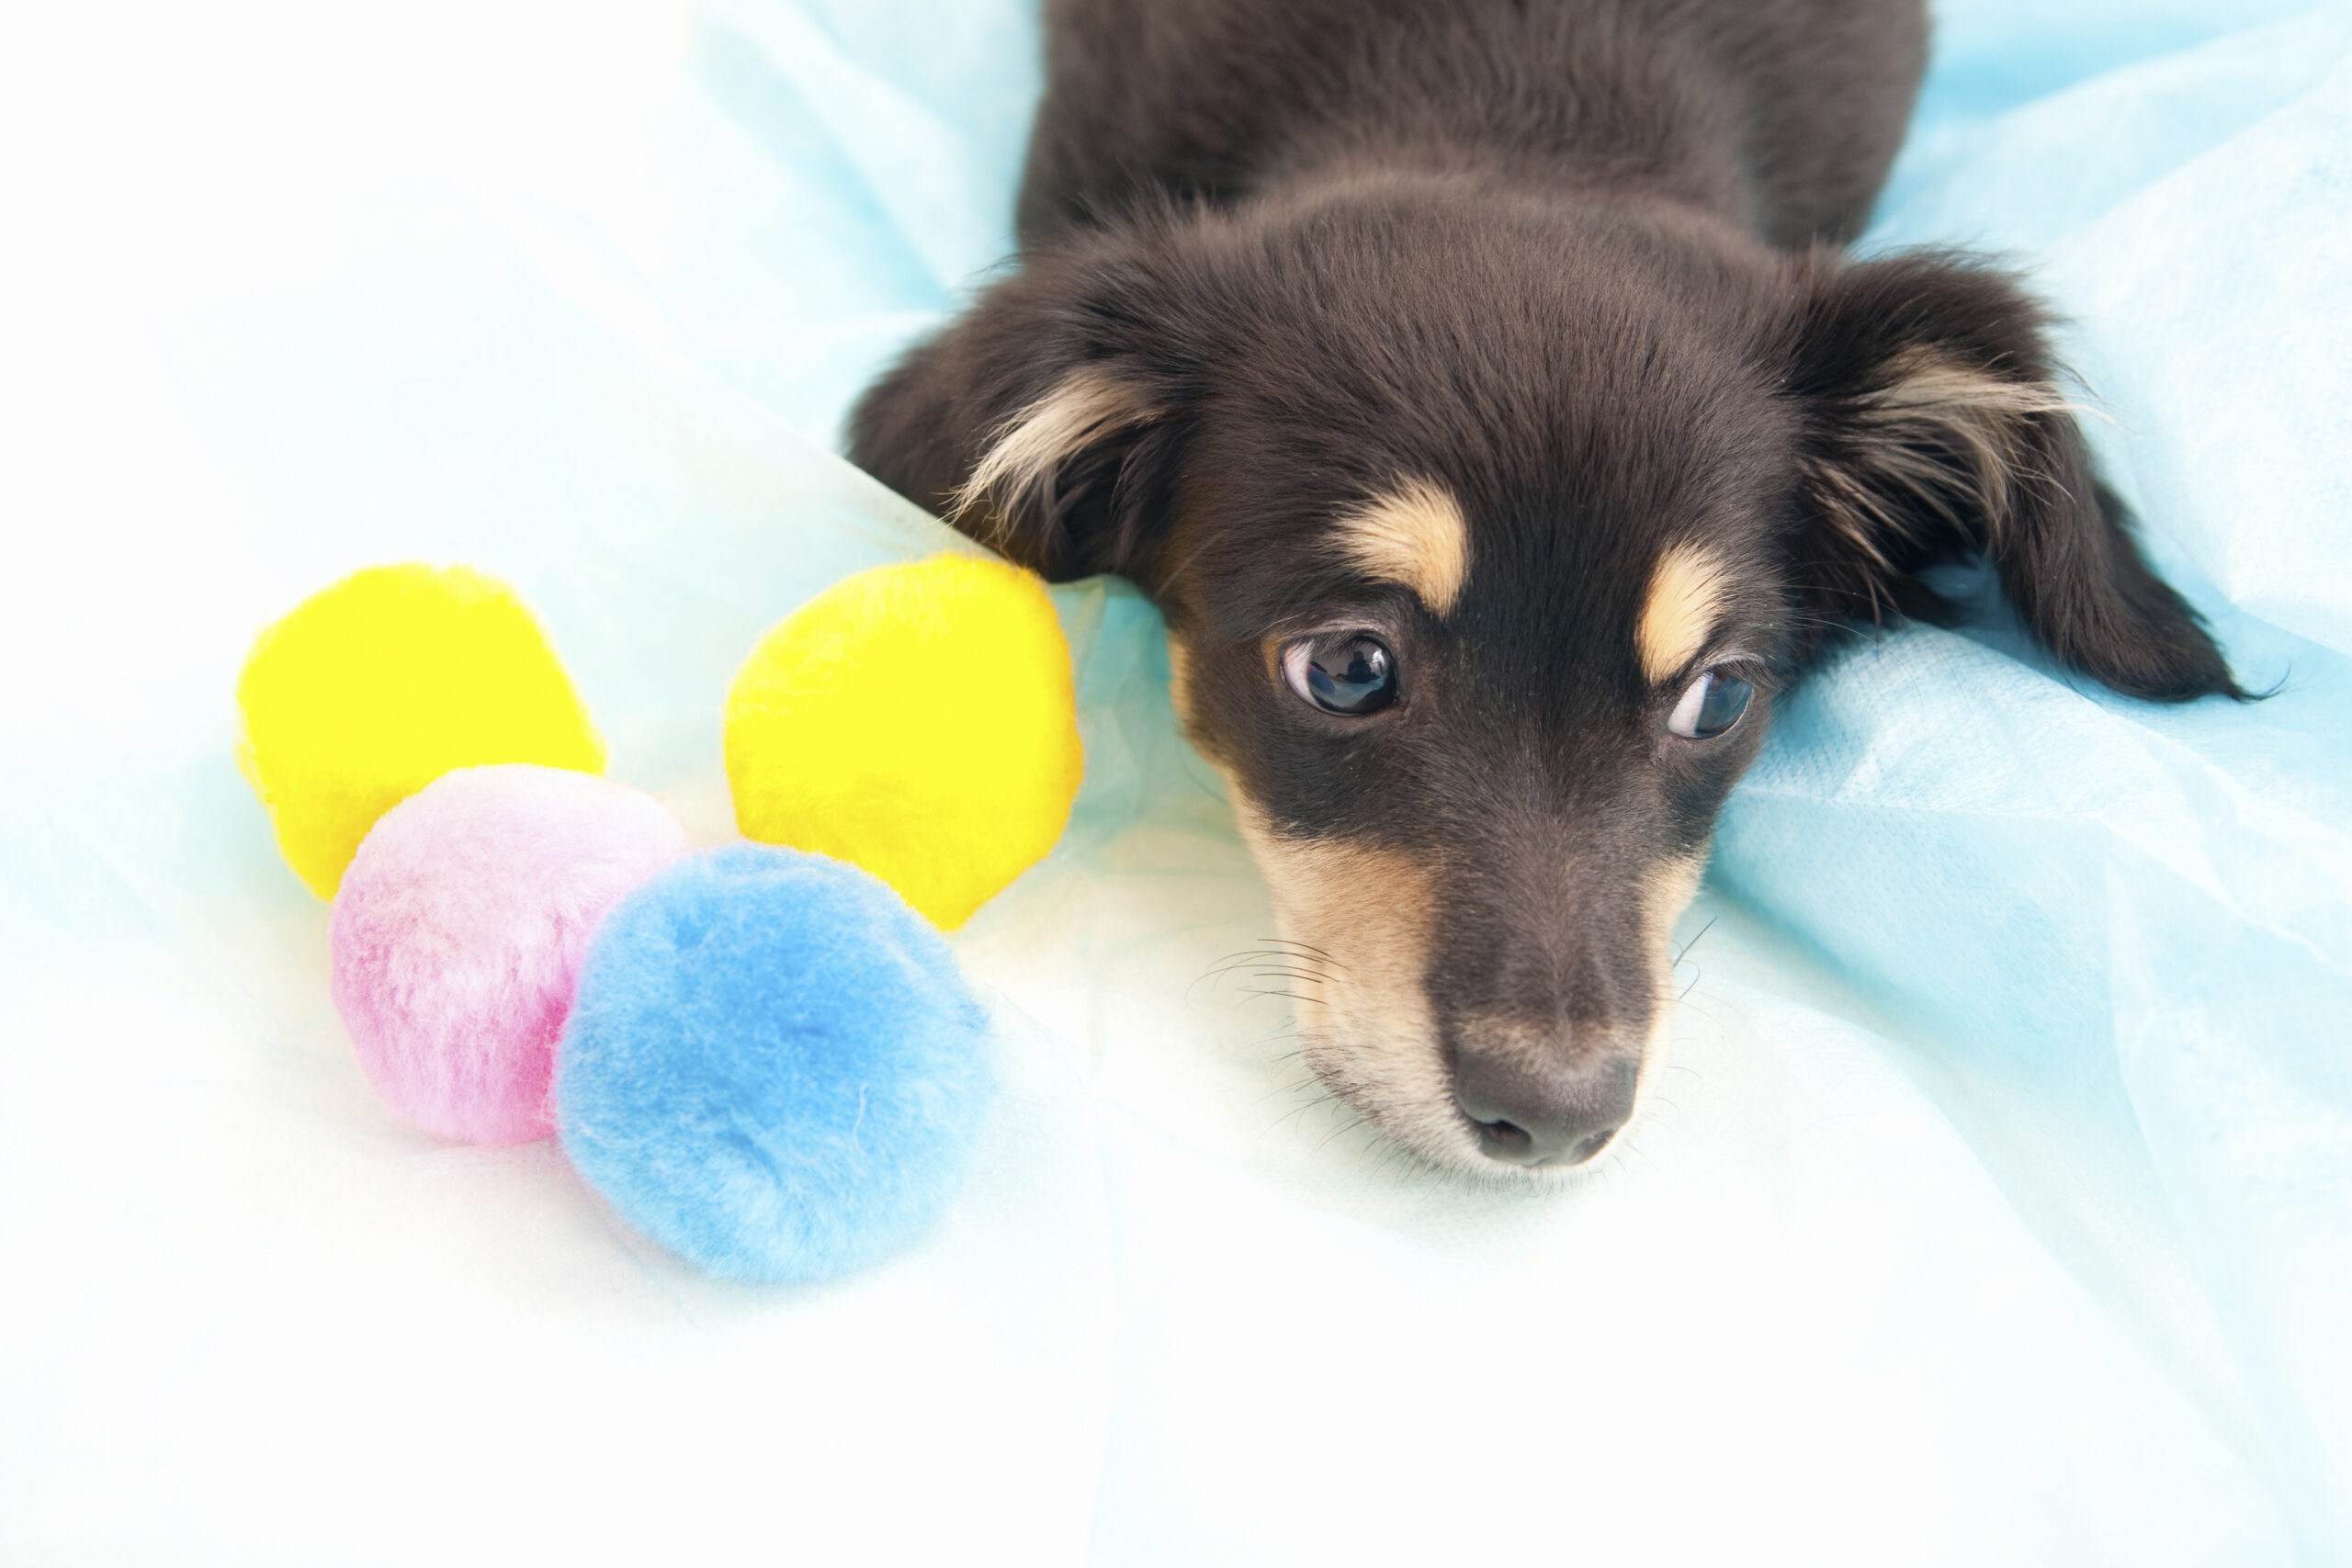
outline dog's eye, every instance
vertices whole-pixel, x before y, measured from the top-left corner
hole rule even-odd
[[[1365,716],[1392,704],[1396,694],[1396,661],[1389,649],[1376,637],[1363,632],[1341,632],[1295,640],[1284,647],[1281,661],[1287,682],[1297,694],[1329,713],[1349,716]]]
[[[1685,692],[1668,720],[1668,728],[1674,735],[1695,739],[1712,739],[1733,728],[1746,710],[1754,691],[1750,682],[1717,668],[1702,672]]]

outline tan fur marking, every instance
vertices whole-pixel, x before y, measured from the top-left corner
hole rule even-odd
[[[1424,984],[1428,945],[1429,880],[1425,872],[1401,854],[1333,840],[1298,840],[1258,829],[1247,833],[1272,894],[1279,923],[1285,936],[1338,957],[1347,964],[1345,986],[1318,987],[1320,994],[1302,1000],[1301,1022],[1316,1032],[1358,1038],[1401,1035],[1419,1042],[1432,1037],[1433,1028]]]
[[[1662,863],[1644,882],[1641,899],[1645,932],[1654,949],[1669,958],[1672,929],[1697,895],[1706,862],[1704,851],[1689,856]]]
[[[1625,1123],[1628,1128],[1639,1122],[1644,1105],[1664,1061],[1684,985],[1674,974],[1673,929],[1698,894],[1707,859],[1705,849],[1687,857],[1665,862],[1645,880],[1642,889],[1641,909],[1645,937],[1657,964],[1659,1003],[1654,1015],[1636,1084],[1634,1113]]]
[[[1272,894],[1279,934],[1300,953],[1292,988],[1303,1058],[1326,1084],[1384,1131],[1429,1156],[1476,1172],[1485,1161],[1453,1110],[1451,1082],[1439,1048],[1425,982],[1433,905],[1430,873],[1406,855],[1337,840],[1291,839],[1272,832],[1262,813],[1227,773],[1239,825]]]
[[[1171,631],[1165,637],[1170,671],[1170,701],[1175,715],[1188,732],[1193,728],[1193,717],[1190,651]]]
[[[1915,531],[1902,513],[1905,502],[1918,505],[1948,525],[1959,526],[1965,496],[1997,544],[2014,508],[2014,477],[2027,461],[2023,440],[2035,419],[2065,416],[2081,411],[2050,385],[2004,378],[1928,348],[1912,346],[1889,359],[1889,385],[1861,400],[1855,411],[1858,472],[1831,464],[1813,464],[1815,489],[1836,527],[1883,570],[1890,564],[1884,543]]]
[[[1703,647],[1719,616],[1726,570],[1718,557],[1699,547],[1680,543],[1668,549],[1657,564],[1636,631],[1636,648],[1645,676],[1656,684],[1675,677]]]
[[[949,517],[961,525],[983,504],[994,513],[980,535],[988,543],[1001,544],[1012,516],[1033,492],[1048,492],[1059,465],[1104,434],[1151,419],[1155,412],[1139,390],[1099,367],[1082,366],[1069,373],[1053,390],[999,428],[972,474],[954,497]]]
[[[1443,487],[1426,479],[1408,478],[1392,491],[1344,515],[1340,521],[1343,546],[1351,562],[1370,576],[1411,589],[1433,615],[1447,615],[1457,601],[1469,570],[1468,528],[1459,503]]]

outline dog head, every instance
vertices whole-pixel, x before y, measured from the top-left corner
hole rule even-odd
[[[2000,275],[1941,256],[1849,264],[1828,253],[1786,255],[1678,209],[1531,202],[1435,182],[1402,180],[1226,212],[1180,210],[1042,252],[873,390],[854,421],[853,452],[871,471],[1052,577],[1114,570],[1143,583],[1167,613],[1182,718],[1227,778],[1293,950],[1306,1055],[1328,1085],[1395,1137],[1441,1164],[1556,1171],[1591,1158],[1630,1118],[1668,998],[1668,932],[1696,888],[1718,808],[1760,744],[1774,698],[1837,620],[1936,608],[1918,573],[1942,557],[1984,553],[2036,634],[2071,668],[2158,700],[2236,690],[2194,615],[2148,571],[2092,475],[2029,301]]]

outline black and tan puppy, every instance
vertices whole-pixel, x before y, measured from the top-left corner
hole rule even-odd
[[[1629,1119],[1668,992],[1668,932],[1696,886],[1717,809],[1758,746],[1772,701],[1838,620],[1936,609],[1919,570],[1966,551],[1989,557],[2027,624],[2065,666],[2138,696],[2172,702],[2237,688],[2193,613],[2149,571],[2089,467],[2031,302],[2005,276],[1940,255],[1848,263],[1835,247],[1856,232],[1894,152],[1922,66],[1924,19],[1916,0],[1049,0],[1050,74],[1020,203],[1021,267],[870,391],[854,418],[854,457],[888,483],[1054,578],[1117,571],[1143,584],[1168,615],[1181,715],[1224,773],[1290,940],[1310,957],[1299,1020],[1317,1074],[1389,1134],[1442,1164],[1558,1169],[1590,1159]]]

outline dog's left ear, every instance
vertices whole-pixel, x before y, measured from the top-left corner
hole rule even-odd
[[[2149,570],[2126,527],[2121,504],[2097,479],[2070,403],[2060,388],[2044,335],[2046,314],[2007,276],[1942,255],[1916,255],[1844,265],[1824,254],[1809,258],[1790,388],[1804,407],[1804,525],[1798,553],[1828,614],[1875,615],[1882,604],[1933,618],[1940,604],[1918,578],[1922,568],[1972,550],[1987,557],[2030,629],[2065,665],[2129,694],[2165,702],[2242,692],[2196,613]]]

